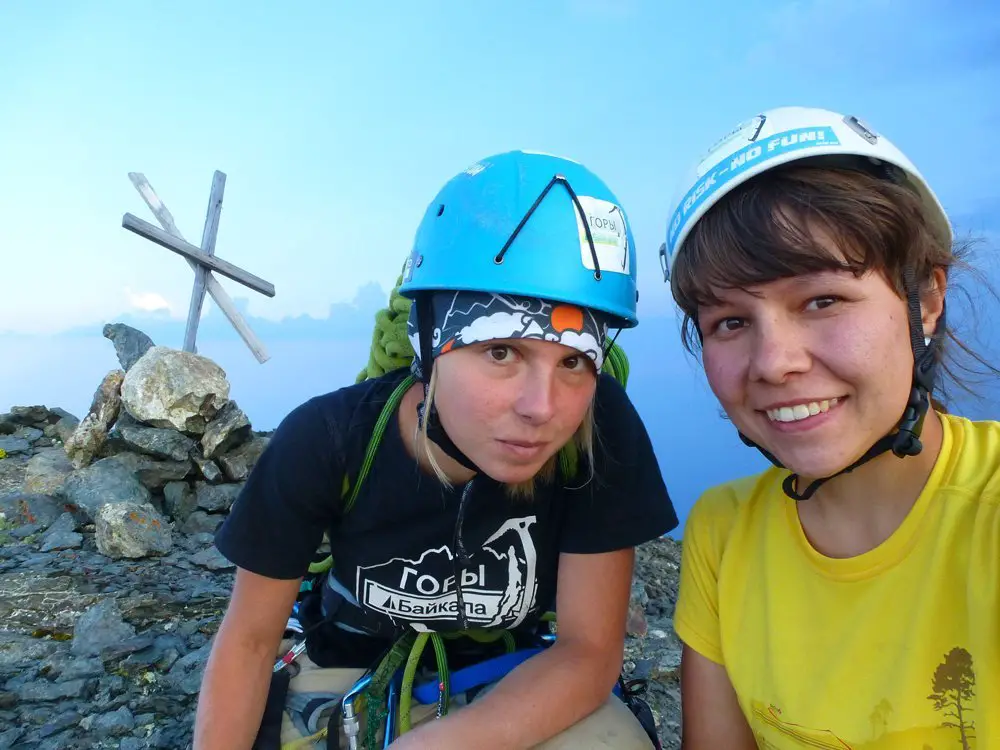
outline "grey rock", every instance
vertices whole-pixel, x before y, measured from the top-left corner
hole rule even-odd
[[[197,455],[192,455],[192,459],[202,476],[210,483],[217,483],[224,481],[225,477],[214,460],[202,458]]]
[[[195,564],[212,570],[234,569],[235,565],[222,555],[217,548],[211,547],[195,554],[191,557],[191,561]]]
[[[106,324],[102,330],[102,335],[113,343],[121,368],[127,372],[154,344],[151,338],[141,331],[125,324],[119,323]]]
[[[198,507],[209,512],[228,511],[235,501],[242,488],[242,484],[230,484],[214,485],[199,481],[194,483]]]
[[[53,498],[43,495],[20,492],[0,496],[0,515],[6,524],[13,526],[24,526],[29,525],[46,528],[55,523],[65,510],[64,506]]]
[[[26,539],[39,533],[43,527],[39,524],[29,524],[10,530],[10,535],[18,539]]]
[[[100,656],[103,662],[115,662],[136,653],[152,647],[154,643],[153,637],[148,635],[139,635],[121,642],[109,645],[101,649]]]
[[[22,702],[42,702],[57,701],[69,698],[83,698],[89,690],[88,680],[78,679],[57,683],[52,683],[45,680],[37,680],[18,687],[14,691]]]
[[[251,426],[247,417],[234,401],[230,400],[207,425],[204,434],[201,439],[203,454],[206,458],[212,458],[233,448],[245,442],[251,436]]]
[[[55,408],[51,410],[50,422],[53,417],[57,417],[57,421],[53,424],[47,425],[43,430],[48,437],[58,438],[60,442],[64,443],[68,441],[80,423],[80,419],[74,415],[59,408]]]
[[[52,641],[34,639],[21,633],[0,631],[0,677],[5,678],[13,677],[24,673],[26,669],[34,669],[37,664],[55,652],[62,645]],[[0,593],[7,594],[7,588],[0,587]],[[21,593],[15,591],[15,596]]]
[[[100,659],[90,656],[74,656],[68,651],[58,651],[45,658],[40,665],[40,674],[55,682],[60,682],[104,676],[105,672],[103,664]]]
[[[107,374],[96,391],[89,411],[65,444],[66,454],[77,469],[89,465],[100,452],[107,438],[108,430],[117,418],[121,407],[121,397],[120,392],[125,373],[121,370],[116,370]]]
[[[117,429],[122,439],[129,447],[141,453],[160,458],[183,462],[188,460],[190,454],[196,447],[196,442],[192,439],[173,429],[126,425]]]
[[[48,527],[47,533],[72,532],[76,531],[79,525],[77,518],[71,512],[65,511]]]
[[[143,486],[150,490],[160,490],[169,482],[182,480],[192,471],[192,464],[190,460],[179,461],[155,459],[149,456],[125,452],[103,459],[100,463],[105,461],[116,463],[127,468]]]
[[[59,496],[66,480],[75,469],[62,448],[49,448],[36,453],[28,462],[25,477],[24,488],[26,492],[43,495]]]
[[[200,355],[155,345],[145,353],[126,374],[122,387],[122,397],[126,408],[133,417],[146,424],[157,427],[171,427],[179,431],[199,435],[204,433],[206,426],[229,401],[229,385],[224,371],[213,361]]]
[[[81,718],[80,714],[74,709],[60,712],[55,718],[45,723],[38,731],[38,736],[44,738],[63,731],[72,727],[78,724]]]
[[[18,437],[23,439],[30,443],[34,443],[45,435],[43,431],[35,427],[21,426],[13,434],[14,437]]]
[[[177,522],[183,523],[198,506],[196,496],[188,482],[175,481],[167,483],[164,487],[164,508],[166,513]]]
[[[90,656],[99,655],[104,648],[133,638],[136,634],[134,627],[125,622],[115,599],[109,597],[98,602],[81,615],[75,624],[71,651],[76,656]]]
[[[14,727],[0,732],[0,750],[12,750],[16,747],[16,743],[25,735],[27,730],[22,727]]]
[[[181,526],[181,530],[186,534],[211,534],[220,526],[225,519],[221,514],[211,513],[207,513],[202,510],[195,510]]]
[[[46,420],[51,412],[43,405],[34,405],[32,406],[13,406],[8,416],[9,420],[15,423],[22,425],[29,426]]]
[[[247,478],[269,442],[269,438],[254,436],[252,439],[218,457],[217,460],[227,478],[231,481],[242,481]]]
[[[123,558],[140,558],[165,554],[170,551],[172,543],[170,528],[167,521],[148,503],[140,503],[125,501],[102,505],[97,512],[96,523],[96,542],[98,550],[103,554],[113,559]]]
[[[119,737],[131,732],[135,725],[134,718],[130,710],[125,706],[121,706],[116,710],[94,716],[89,724],[90,729],[96,738],[102,739],[110,737]]]
[[[80,548],[83,543],[83,535],[72,531],[62,531],[60,532],[49,532],[43,538],[39,548],[43,552],[47,552],[57,550],[64,550]]]
[[[29,456],[25,454],[13,454],[0,459],[0,497],[14,493],[22,493],[24,489],[24,482]]]
[[[75,531],[78,525],[75,517],[70,513],[64,512],[48,529],[42,539],[39,551],[45,552],[63,549],[74,549],[82,546],[83,536]]]
[[[8,454],[27,453],[31,451],[31,444],[23,438],[12,435],[0,435],[0,449]]]
[[[167,674],[171,684],[187,695],[195,695],[199,692],[202,674],[209,654],[210,646],[206,645],[188,654],[177,661]]]
[[[99,509],[107,503],[127,502],[137,504],[149,504],[150,492],[136,477],[135,473],[113,457],[101,460],[85,468],[74,472],[66,481],[63,487],[63,494],[66,500],[79,508],[91,519],[96,519]]]

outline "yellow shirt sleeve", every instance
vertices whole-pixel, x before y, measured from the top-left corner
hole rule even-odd
[[[674,627],[679,638],[688,646],[713,662],[724,664],[721,643],[719,616],[718,578],[721,562],[729,534],[739,512],[740,505],[735,488],[731,482],[709,489],[697,500],[686,521],[682,542],[682,554],[678,600],[675,608]]]

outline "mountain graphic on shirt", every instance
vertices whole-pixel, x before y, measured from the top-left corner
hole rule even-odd
[[[375,565],[358,567],[355,588],[357,599],[365,607],[388,616],[395,623],[404,622],[418,630],[448,629],[458,623],[459,583],[468,626],[510,629],[522,623],[536,605],[537,582],[536,573],[536,551],[529,530],[536,516],[505,520],[479,548],[472,551],[465,566],[457,571],[454,551],[448,544],[426,550],[414,559],[395,557]]]
[[[925,696],[940,717],[940,723],[909,727],[891,731],[895,712],[888,698],[877,702],[869,717],[873,736],[857,741],[849,741],[828,728],[810,727],[797,723],[785,716],[779,707],[758,701],[752,703],[752,728],[758,747],[777,750],[788,750],[800,748],[820,748],[827,750],[977,750],[975,727],[975,672],[971,654],[963,648],[955,647],[950,650],[935,670],[931,680],[931,692]]]

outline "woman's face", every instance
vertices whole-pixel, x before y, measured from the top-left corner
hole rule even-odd
[[[578,351],[558,343],[527,339],[498,339],[463,347],[439,356],[435,362],[437,382],[434,400],[443,426],[454,443],[488,475],[497,481],[511,484],[530,480],[552,456],[571,439],[583,421],[596,390],[596,375],[592,360]]]
[[[703,335],[703,360],[709,384],[732,421],[743,434],[776,456],[786,467],[808,479],[832,475],[860,458],[875,441],[894,429],[903,412],[911,389],[913,358],[909,336],[907,304],[877,271],[860,278],[846,271],[829,271],[783,279],[751,288],[719,291],[723,305],[699,308],[699,326]],[[929,335],[940,312],[939,296],[931,309],[924,307],[924,326]],[[832,249],[831,240],[818,230],[813,236]]]

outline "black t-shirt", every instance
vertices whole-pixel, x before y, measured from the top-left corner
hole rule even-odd
[[[370,471],[350,513],[341,513],[345,468],[352,482],[356,479],[374,425],[391,392],[408,373],[403,369],[311,399],[292,410],[279,425],[216,536],[216,546],[233,564],[261,575],[285,580],[304,576],[326,530],[335,564],[331,583],[353,604],[360,604],[367,614],[393,628],[408,624],[419,629],[442,631],[459,629],[458,594],[463,598],[468,626],[513,629],[536,622],[540,614],[554,607],[559,553],[600,553],[637,545],[673,530],[679,524],[644,426],[620,384],[608,375],[600,375],[595,404],[595,471],[592,479],[583,458],[577,478],[540,486],[531,500],[509,498],[500,484],[480,474],[467,486],[444,487],[434,475],[423,471],[405,449],[396,413],[389,421]],[[462,494],[468,488],[459,539],[456,529]],[[464,566],[456,550],[464,548]]]

